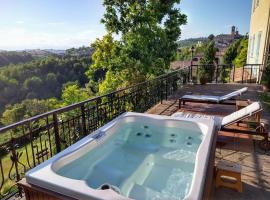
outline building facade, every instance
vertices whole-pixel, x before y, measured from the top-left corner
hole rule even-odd
[[[270,30],[270,0],[252,0],[251,18],[250,21],[249,42],[247,58],[247,63],[250,64],[266,64],[269,57]]]

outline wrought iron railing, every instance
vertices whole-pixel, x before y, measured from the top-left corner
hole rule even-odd
[[[27,119],[0,129],[0,180],[1,198],[7,198],[15,194],[21,195],[20,189],[16,187],[16,182],[20,180],[24,176],[26,171],[45,161],[54,155],[95,130],[114,118],[127,111],[144,112],[159,102],[166,99],[170,95],[174,93],[183,83],[187,82],[188,75],[188,70],[184,69],[163,75],[151,80],[123,89],[101,96],[96,97],[76,104],[65,107]]]
[[[229,65],[221,64],[223,65],[218,64],[220,65],[192,65],[188,67],[189,69],[189,80],[194,83],[198,83],[200,82],[201,72],[205,73],[205,72],[209,73],[207,81],[211,83],[228,83],[232,82],[245,83],[259,83],[262,74],[263,66],[262,64],[246,64],[242,67],[236,68],[233,64]]]
[[[24,177],[26,171],[43,162],[64,149],[95,130],[114,118],[127,111],[144,112],[159,102],[165,100],[184,84],[190,82],[198,80],[198,76],[199,70],[203,67],[207,67],[212,70],[215,69],[210,81],[216,83],[235,80],[235,70],[233,66],[220,65],[216,66],[211,66],[193,65],[158,77],[154,79],[140,83],[136,85],[78,103],[42,114],[16,123],[2,128],[0,128],[0,198],[6,199],[12,196],[22,194],[16,183]],[[245,82],[243,77],[240,82]],[[246,70],[246,66],[242,69]],[[233,69],[233,76],[231,75]]]

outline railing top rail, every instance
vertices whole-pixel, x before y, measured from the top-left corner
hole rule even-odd
[[[39,120],[39,119],[47,117],[54,114],[60,114],[67,111],[77,108],[87,103],[92,102],[99,99],[125,91],[130,89],[135,88],[148,83],[156,80],[161,79],[174,74],[187,68],[187,67],[184,68],[175,70],[171,72],[167,73],[146,81],[133,85],[129,87],[124,88],[108,93],[103,95],[88,99],[87,100],[76,103],[60,108],[52,110],[48,112],[31,117],[12,124],[0,128],[0,134],[4,132],[19,126],[22,125],[29,123],[29,122]]]

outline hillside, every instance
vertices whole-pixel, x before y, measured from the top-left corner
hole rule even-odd
[[[91,63],[91,53],[93,52],[92,48],[85,47],[77,49],[67,50],[63,56],[58,56],[52,55],[20,64],[13,64],[6,66],[0,67],[0,116],[8,104],[13,104],[18,103],[26,99],[45,99],[54,97],[58,99],[61,95],[61,92],[64,85],[69,82],[78,82],[79,86],[83,87],[88,81],[87,77],[85,73],[88,69]]]
[[[195,45],[199,42],[200,42],[204,43],[208,41],[208,38],[206,37],[200,37],[198,38],[191,38],[178,41],[178,44],[180,48],[184,47],[188,47],[194,45]]]
[[[32,55],[29,53],[25,51],[20,52],[14,51],[0,51],[0,67],[2,67],[6,65],[13,64],[23,63],[28,62],[34,59]]]

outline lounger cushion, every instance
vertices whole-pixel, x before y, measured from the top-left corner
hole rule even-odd
[[[234,97],[238,96],[247,91],[248,88],[246,87],[243,88],[228,94],[220,97],[221,96],[216,96],[200,95],[185,95],[180,99],[186,100],[184,99],[188,100],[189,98],[189,100],[202,101],[207,101],[214,102],[218,103],[222,101],[228,100]]]
[[[219,96],[215,96],[201,95],[184,95],[181,99],[185,100],[186,99],[196,100],[201,101],[206,101],[219,102],[219,98],[220,98]]]
[[[220,97],[219,100],[220,101],[222,101],[230,99],[236,96],[238,96],[242,95],[242,93],[246,92],[248,88],[246,87],[245,87],[241,89],[228,94]]]
[[[199,114],[195,113],[183,112],[177,112],[172,115],[172,117],[177,117],[177,118],[181,117],[186,118],[201,118],[212,119],[214,120],[216,125],[219,126],[225,126],[238,121],[244,118],[257,112],[262,108],[260,103],[259,102],[255,102],[251,104],[250,105],[222,118],[220,117],[208,115]]]
[[[225,126],[237,121],[245,117],[246,116],[251,115],[256,112],[260,110],[261,108],[261,106],[259,102],[254,102],[246,107],[239,110],[231,114],[224,117],[221,122],[221,126]]]

